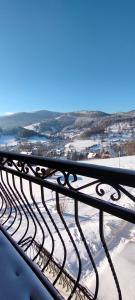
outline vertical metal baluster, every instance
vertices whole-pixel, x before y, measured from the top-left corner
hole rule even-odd
[[[9,184],[9,179],[8,174],[6,171],[6,176],[8,188],[8,190],[12,191],[10,193],[12,192],[11,196],[12,198],[17,211],[19,214],[20,219],[18,223],[18,225],[16,229],[12,234],[12,236],[17,232],[21,225],[22,221],[22,213],[20,209],[20,202],[19,204],[19,206],[17,202],[19,202],[19,201],[16,195],[16,194],[11,186],[10,182]]]
[[[5,207],[1,216],[1,219],[4,216],[5,217],[7,215],[7,217],[5,221],[2,222],[2,224],[3,226],[6,225],[6,223],[8,224],[8,222],[10,220],[10,217],[13,217],[13,214],[14,214],[14,218],[13,218],[13,221],[10,223],[11,224],[6,227],[6,230],[8,230],[9,228],[12,227],[12,224],[13,224],[16,216],[16,209],[14,209],[15,210],[15,215],[13,211],[14,206],[11,200],[10,200],[9,195],[7,194],[7,191],[4,189],[3,186],[0,184],[1,187],[1,191],[2,191],[3,199],[5,203]],[[8,212],[8,214],[7,213]],[[13,214],[12,213],[13,212]]]
[[[36,215],[33,208],[33,214],[36,219],[37,222],[42,233],[42,239],[40,236],[41,240],[41,248],[38,250],[36,255],[34,256],[33,261],[36,260],[39,255],[41,250],[43,247],[45,239],[45,234],[42,226],[42,222],[41,224],[38,218],[38,215]],[[31,181],[29,181],[29,185],[31,200],[32,198],[33,203],[35,206],[37,210],[37,211],[41,217],[40,209],[39,211],[39,209],[34,198],[33,192],[32,185]]]
[[[63,262],[61,266],[61,269],[59,273],[53,283],[54,286],[60,277],[64,268],[66,260],[67,254],[67,252],[64,241],[60,232],[50,212],[45,202],[44,196],[42,199],[43,200],[43,204],[51,221],[59,237],[63,247],[64,255]],[[43,272],[45,268],[44,266],[43,270]]]
[[[100,236],[104,250],[109,264],[110,268],[112,272],[113,276],[116,286],[118,294],[118,299],[121,300],[122,300],[122,296],[121,291],[118,280],[114,267],[112,262],[111,257],[108,250],[106,242],[104,236],[104,228],[103,224],[104,222],[104,218],[103,211],[100,210],[99,213],[99,230]]]
[[[83,232],[81,227],[78,215],[78,201],[74,200],[75,212],[75,218],[76,224],[78,229],[83,242],[86,249],[88,255],[92,264],[95,274],[96,278],[96,283],[95,292],[91,299],[93,299],[93,300],[97,299],[97,296],[99,288],[99,280],[98,271],[97,269],[93,258],[87,243]]]
[[[22,195],[24,199],[24,204],[27,210],[28,211],[32,221],[35,229],[34,232],[34,233],[31,240],[29,244],[24,250],[26,252],[30,247],[35,239],[37,232],[37,227],[34,216],[33,215],[33,210],[31,209],[31,205],[30,205],[26,195],[25,195],[23,187],[23,182],[21,177],[20,179],[20,188]]]
[[[78,260],[78,265],[79,263],[78,269],[78,273],[76,281],[72,291],[71,292],[70,297],[69,295],[68,300],[70,300],[73,296],[77,288],[78,284],[79,283],[81,274],[82,266],[79,252],[72,236],[69,229],[68,228],[68,227],[62,214],[60,209],[59,196],[59,195],[56,191],[56,197],[57,209],[63,224],[71,241],[76,253]]]
[[[15,211],[15,215],[13,220],[15,219],[16,215],[16,207],[14,207],[14,205],[10,198],[8,194],[4,180],[3,181],[2,170],[0,174],[1,175],[1,179],[0,186],[2,192],[4,203],[5,201],[5,208],[1,217],[5,214],[6,210],[10,209],[9,214],[5,222],[2,223],[2,225],[6,224],[6,223],[10,218],[11,214],[12,216],[12,210],[13,212],[12,206],[13,206]],[[12,226],[13,222],[11,222],[10,226],[6,228],[7,230]]]
[[[2,219],[6,212],[7,209],[8,211],[9,208],[7,204],[7,197],[6,199],[5,194],[2,189],[1,185],[0,183],[1,193],[2,204],[1,209],[2,213],[0,217],[0,219]],[[7,217],[6,222],[7,222],[10,217],[10,216],[12,209],[10,204],[10,209],[9,216]],[[5,222],[1,223],[3,226],[4,223]]]
[[[42,271],[45,270],[46,267],[49,263],[53,255],[54,251],[54,247],[55,243],[52,232],[51,231],[43,215],[42,216],[43,220],[48,231],[51,238],[52,244],[52,249],[49,257],[47,261],[42,269]],[[43,186],[39,187],[41,188],[41,199],[44,209],[45,207],[44,202],[45,204],[44,193]]]
[[[9,215],[6,221],[6,222],[3,223],[4,226],[9,219],[12,214],[13,209],[14,207],[14,217],[10,224],[6,229],[8,231],[12,226],[14,224],[17,217],[17,209],[12,198],[12,196],[3,178],[2,171],[1,174],[1,190],[2,190],[4,195],[5,195],[6,200],[6,204],[8,202],[10,209]],[[11,235],[14,234],[14,230],[11,234]]]
[[[43,223],[47,229],[47,231],[48,231],[52,241],[52,250],[49,258],[48,259],[46,264],[48,264],[52,256],[54,249],[54,240],[53,236],[45,219],[35,200],[33,194],[32,188],[32,184],[30,182],[30,192],[32,200],[41,218],[43,222]],[[45,237],[44,232],[42,227],[43,238],[42,243],[41,242],[40,247],[37,253],[37,256],[40,256],[40,252],[42,251],[44,245],[45,239]],[[44,201],[44,197],[42,185],[40,188],[41,190],[41,197],[42,205]]]
[[[2,193],[3,192],[0,192],[0,196],[1,202],[0,213],[2,211],[4,203],[4,197]],[[1,219],[1,215],[0,217]]]
[[[12,178],[13,186],[17,195],[18,195],[17,200],[18,201],[21,208],[23,212],[24,217],[25,215],[26,221],[26,228],[24,232],[22,237],[19,239],[18,243],[19,245],[27,234],[29,227],[29,219],[25,210],[23,206],[25,205],[23,204],[22,206],[23,200],[20,193],[19,192],[16,186],[15,179],[14,175],[12,173]]]

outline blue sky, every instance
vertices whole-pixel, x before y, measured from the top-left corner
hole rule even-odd
[[[33,0],[0,0],[0,113],[1,114],[8,112],[29,111],[34,110],[45,109],[57,111],[69,111],[86,109],[89,110],[102,110],[108,112],[123,111],[135,109],[135,0],[129,0]]]

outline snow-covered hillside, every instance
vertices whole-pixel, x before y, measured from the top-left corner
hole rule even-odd
[[[35,124],[28,125],[24,127],[25,129],[37,131],[38,133],[38,128],[40,123],[33,123]]]

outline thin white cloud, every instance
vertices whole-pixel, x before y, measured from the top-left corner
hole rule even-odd
[[[5,112],[4,115],[6,116],[13,115],[15,113],[13,112]]]

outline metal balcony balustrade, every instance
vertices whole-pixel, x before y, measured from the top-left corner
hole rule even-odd
[[[105,233],[106,221],[106,216],[117,217],[121,222],[126,221],[131,224],[135,224],[135,215],[134,206],[135,172],[127,170],[117,169],[89,164],[36,157],[11,153],[0,152],[0,215],[1,229],[7,232],[8,238],[10,235],[13,244],[42,282],[47,278],[50,282],[48,286],[49,292],[52,285],[52,296],[56,299],[77,299],[81,300],[90,299],[99,299],[99,279],[99,272],[97,264],[97,255],[103,250],[107,261],[111,271],[117,292],[117,299],[124,299],[120,284],[120,280],[115,269],[108,245],[108,237]],[[90,233],[92,229],[92,225],[93,219],[98,229],[99,246],[98,253],[94,252]],[[93,286],[85,283],[86,274],[92,276],[94,282]],[[125,203],[131,202],[130,209]],[[59,293],[53,294],[55,289]],[[39,269],[34,268],[36,263]],[[114,229],[114,236],[117,229]]]

